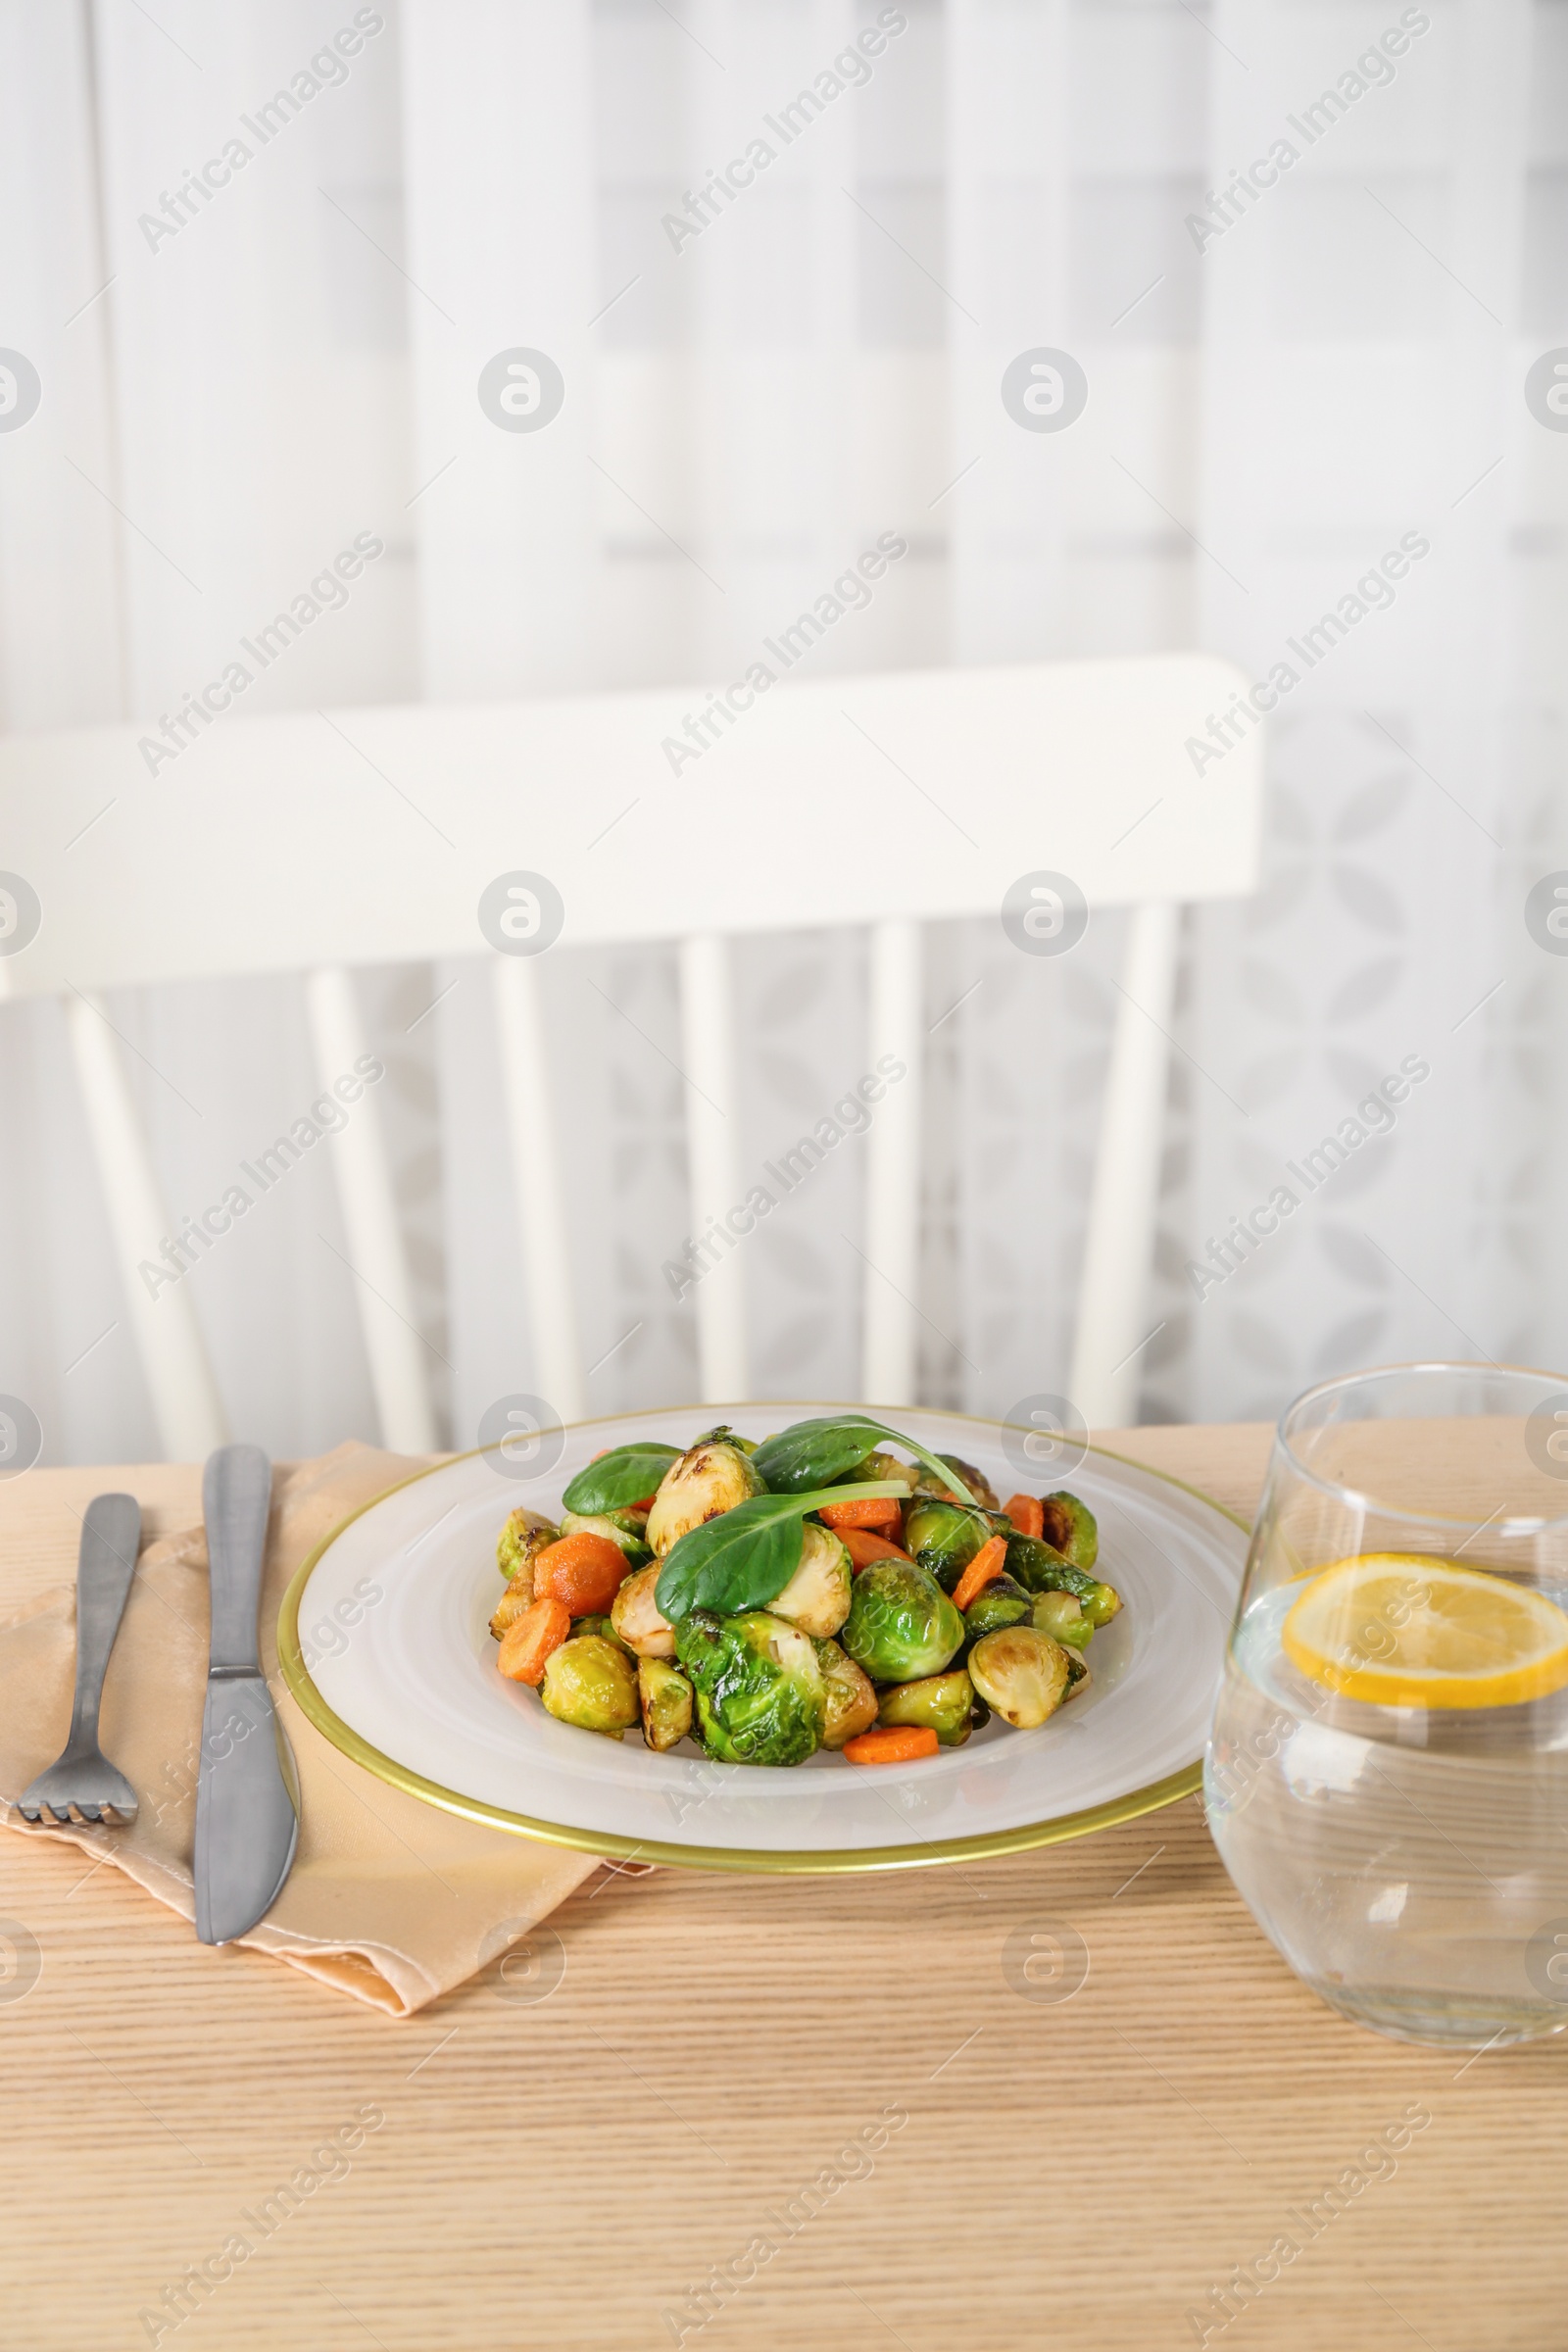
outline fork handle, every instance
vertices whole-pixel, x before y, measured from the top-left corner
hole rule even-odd
[[[76,1597],[76,1673],[70,1745],[95,1743],[103,1683],[134,1572],[141,1527],[140,1507],[133,1495],[111,1493],[92,1499],[84,1518],[78,1559]]]

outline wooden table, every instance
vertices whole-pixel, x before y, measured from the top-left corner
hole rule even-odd
[[[326,2181],[159,2341],[220,2352],[650,2347],[680,2340],[711,2352],[795,2345],[1145,2352],[1206,2341],[1277,2352],[1557,2352],[1568,2337],[1563,2050],[1552,2044],[1464,2058],[1399,2046],[1344,2023],[1293,1979],[1230,1889],[1195,1798],[1090,1840],[969,1868],[825,1881],[597,1873],[555,1917],[567,1966],[551,1998],[519,2004],[491,1971],[407,2025],[385,2020],[250,1951],[213,1951],[110,1868],[84,1876],[77,1852],[0,1837],[0,1911],[37,1938],[43,1971],[26,1997],[0,2005],[5,2210],[0,2226],[0,2341],[19,2352],[107,2352],[155,2340],[140,2316],[364,2108],[385,2118]],[[73,1574],[80,1506],[107,1486],[134,1490],[156,1534],[199,1516],[198,1472],[161,1468],[35,1472],[0,1490],[0,1604]],[[1431,2118],[1286,2270],[1225,2324],[1210,2292],[1267,2249],[1410,2108]],[[1247,1510],[1256,1498],[1266,1430],[1139,1430],[1111,1442]],[[1090,1975],[1070,2001],[1042,2004],[1009,1990],[1000,1960],[1007,1935],[1058,1923],[1084,1938]],[[687,2291],[728,2261],[744,2274],[699,2328]],[[842,2183],[795,2206],[789,2201],[830,2167]],[[764,2232],[780,2242],[761,2262],[743,2251]]]

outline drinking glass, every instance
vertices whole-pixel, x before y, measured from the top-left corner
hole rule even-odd
[[[1234,1627],[1205,1767],[1207,1818],[1228,1872],[1259,1924],[1298,1975],[1343,2014],[1399,2038],[1473,2048],[1563,2032],[1568,2017],[1568,1379],[1543,1372],[1466,1363],[1420,1363],[1358,1373],[1306,1391],[1280,1420]]]

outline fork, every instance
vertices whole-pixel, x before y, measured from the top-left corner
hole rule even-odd
[[[133,1821],[139,1801],[128,1781],[103,1754],[98,1742],[99,1711],[104,1679],[134,1572],[141,1524],[139,1504],[132,1495],[112,1494],[94,1497],[84,1517],[78,1559],[76,1598],[77,1640],[74,1701],[68,1742],[59,1760],[34,1780],[19,1801],[22,1814],[34,1823],[46,1816],[57,1823]]]

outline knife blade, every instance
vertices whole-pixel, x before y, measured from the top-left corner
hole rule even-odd
[[[271,1482],[269,1456],[254,1445],[230,1445],[211,1454],[204,1469],[203,1501],[210,1562],[211,1645],[198,1776],[194,1867],[197,1935],[204,1943],[221,1943],[243,1935],[271,1909],[292,1865],[298,1838],[298,1786],[292,1757],[260,1664],[258,1618]]]

